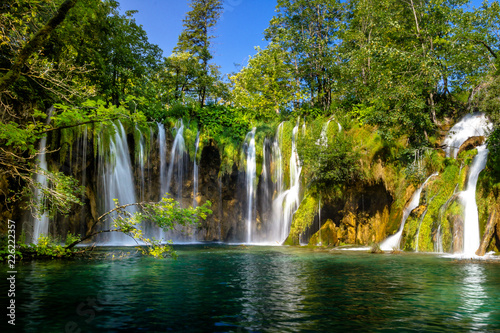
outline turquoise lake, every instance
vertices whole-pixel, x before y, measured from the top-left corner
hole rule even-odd
[[[99,249],[94,259],[31,261],[17,262],[16,301],[16,330],[20,332],[332,332],[365,331],[394,332],[410,331],[455,332],[500,330],[500,262],[460,260],[429,254],[373,254],[355,251],[334,251],[284,247],[254,247],[205,244],[192,246],[175,246],[180,258],[176,260],[160,260],[140,255],[132,248],[115,248]],[[4,317],[1,324],[1,333],[13,331]],[[1,290],[8,290],[7,279],[1,279]],[[3,292],[1,304],[7,304],[7,295]]]

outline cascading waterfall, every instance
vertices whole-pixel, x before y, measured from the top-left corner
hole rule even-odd
[[[292,136],[292,144],[290,162],[290,188],[279,194],[273,202],[273,219],[274,223],[279,222],[279,234],[277,238],[277,243],[282,243],[287,239],[293,217],[293,215],[300,205],[300,183],[301,167],[296,147],[296,143],[299,127],[299,120],[293,129]]]
[[[484,113],[473,113],[466,115],[456,124],[450,129],[446,138],[443,143],[445,147],[446,156],[456,158],[460,147],[468,138],[475,136],[486,136],[492,128],[492,125]]]
[[[164,125],[158,122],[158,138],[159,146],[160,168],[160,198],[164,196],[168,192],[166,178],[167,178],[166,155],[167,154],[166,139],[166,133]]]
[[[421,193],[424,187],[431,177],[437,176],[437,172],[428,177],[425,181],[414,193],[409,203],[405,208],[403,212],[402,220],[399,228],[396,234],[390,236],[380,244],[380,249],[384,251],[390,251],[394,249],[399,249],[400,242],[402,233],[403,232],[405,223],[410,214],[413,210],[419,206],[420,199]]]
[[[117,199],[120,205],[129,204],[137,202],[135,192],[132,168],[127,141],[126,134],[122,124],[118,121],[112,125],[114,129],[115,133],[108,148],[103,146],[103,139],[99,133],[98,138],[98,143],[100,151],[99,156],[99,174],[102,182],[101,187],[104,200],[102,214],[115,208],[115,204],[114,199]],[[129,245],[134,243],[133,238],[118,232],[111,232],[101,238],[101,241],[105,241],[107,245]],[[114,229],[112,222],[113,214],[106,220],[105,229],[109,230]],[[132,213],[136,211],[135,206],[130,206],[126,210]]]
[[[82,158],[81,163],[81,169],[82,173],[81,178],[81,186],[85,188],[87,180],[87,169],[86,171],[87,165],[87,157],[88,135],[88,129],[86,125],[82,125],[83,130],[82,139],[82,144],[78,146],[80,147],[81,145],[82,149],[81,154]],[[85,224],[85,210],[81,208],[80,219],[82,228]],[[81,196],[81,201],[84,202],[85,200],[85,191]],[[86,230],[82,230],[82,235],[85,231]]]
[[[42,173],[47,171],[46,150],[47,137],[45,136],[40,140],[39,151],[40,151],[39,158],[37,164],[37,168],[38,172],[35,179],[38,184],[40,188],[34,188],[34,197],[36,198],[36,202],[39,204],[43,203],[44,197],[42,189],[46,188],[48,186],[47,177]],[[32,243],[37,244],[38,242],[38,238],[42,235],[48,236],[49,226],[49,220],[48,213],[44,212],[39,218],[33,218],[33,227]]]
[[[169,192],[172,190],[171,187],[172,178],[173,178],[174,167],[177,167],[177,171],[175,180],[177,185],[176,197],[179,202],[182,197],[183,174],[184,168],[184,155],[185,151],[184,130],[184,125],[182,119],[179,119],[176,125],[176,134],[172,148],[170,162],[168,170],[166,187],[166,191]]]
[[[441,228],[441,224],[440,222],[437,230],[436,233],[436,241],[434,244],[434,251],[438,253],[440,253],[444,252],[443,247],[442,235]],[[458,188],[458,184],[456,184],[455,188],[452,195],[451,195],[442,207],[440,207],[439,212],[439,217],[438,221],[441,222],[442,218],[442,217],[448,206],[454,197],[456,192]]]
[[[321,145],[326,146],[328,143],[328,139],[327,134],[329,125],[331,121],[332,120],[328,120],[323,126],[320,136],[319,140],[317,142],[318,145]]]
[[[469,170],[468,180],[466,190],[460,193],[460,198],[464,206],[465,215],[464,220],[463,256],[471,257],[474,256],[480,245],[479,224],[478,210],[476,200],[476,188],[479,175],[481,171],[485,168],[487,160],[488,150],[485,144],[476,148],[478,152],[473,160]]]
[[[199,145],[200,136],[200,132],[198,130],[195,143],[195,152],[193,166],[193,207],[197,206],[198,186],[198,178],[199,174],[198,170],[197,157]]]
[[[321,197],[318,201],[318,245],[320,246],[322,245],[321,238]]]
[[[144,201],[145,197],[145,176],[144,172],[145,168],[145,144],[143,135],[137,125],[136,125],[135,129],[139,134],[140,139],[139,140],[139,150],[137,153],[136,160],[137,164],[139,167],[139,188],[140,192],[139,195],[140,201]]]
[[[255,134],[256,128],[254,127],[247,135],[245,139],[246,153],[246,162],[245,179],[247,199],[247,235],[246,242],[251,244],[252,240],[252,233],[253,215],[255,199],[255,191],[256,169],[256,162],[255,139]]]
[[[283,166],[281,149],[283,140],[283,122],[278,126],[274,142],[273,143],[272,150],[273,166],[276,192],[279,194],[283,191]]]

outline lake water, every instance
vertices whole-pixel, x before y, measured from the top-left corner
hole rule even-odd
[[[283,247],[252,247],[207,244],[192,246],[177,246],[178,260],[160,260],[136,254],[132,248],[118,249],[103,249],[97,259],[54,260],[17,263],[16,306],[16,330],[22,332],[291,332],[406,331],[463,332],[500,330],[500,262],[457,260],[429,254],[374,254],[346,251],[333,251]],[[6,304],[7,281],[3,278],[0,284],[2,304]],[[7,325],[5,315],[0,324],[1,332],[14,331]]]

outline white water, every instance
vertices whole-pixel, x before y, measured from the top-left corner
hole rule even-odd
[[[47,138],[46,136],[41,139],[39,149],[39,158],[37,164],[37,168],[38,172],[36,175],[35,179],[38,184],[40,188],[34,188],[34,196],[36,199],[37,204],[43,203],[44,199],[42,189],[47,188],[48,184],[46,176],[42,173],[47,171],[47,164],[45,150],[46,152],[46,146]],[[43,235],[46,236],[48,235],[49,224],[49,220],[48,213],[44,212],[39,218],[34,218],[33,223],[34,228],[32,238],[32,243],[37,244],[38,242],[38,238]]]
[[[101,150],[99,161],[99,172],[102,182],[101,187],[102,193],[101,197],[104,201],[103,209],[100,213],[102,214],[115,208],[114,199],[117,199],[120,205],[129,204],[137,202],[135,192],[132,168],[127,141],[126,134],[120,121],[112,125],[115,130],[115,134],[110,143],[109,147],[103,147],[102,138],[98,134],[98,143]],[[130,237],[119,232],[112,232],[104,234],[99,238],[107,245],[131,245],[135,244],[134,240]],[[106,221],[104,229],[109,230],[116,229],[113,224],[112,218],[117,215],[112,214]],[[125,209],[131,213],[136,212],[136,208],[132,206]]]
[[[443,143],[445,147],[446,156],[456,158],[460,147],[468,138],[475,136],[487,136],[489,132],[492,128],[492,124],[488,120],[484,113],[473,113],[466,115],[456,124],[452,127]]]
[[[476,202],[476,190],[477,182],[480,172],[485,168],[487,160],[488,151],[485,144],[481,146],[477,147],[478,153],[473,160],[469,170],[467,186],[465,191],[461,192],[459,196],[464,206],[464,227],[463,250],[463,255],[469,257],[473,257],[480,246],[479,223],[478,210]]]
[[[318,245],[320,246],[322,245],[321,238],[321,197],[318,201]]]
[[[166,132],[163,124],[158,123],[158,136],[159,146],[160,168],[160,198],[164,196],[168,191],[167,187],[166,178],[167,169],[166,164],[166,156],[167,152],[166,143]]]
[[[323,125],[322,130],[320,136],[320,137],[317,142],[317,145],[321,145],[326,146],[328,143],[328,128],[331,121],[332,120],[329,120]]]
[[[193,170],[193,207],[197,206],[198,186],[198,178],[199,174],[198,170],[197,157],[199,145],[200,136],[200,132],[198,130],[195,143],[195,150]]]
[[[290,229],[293,215],[300,205],[300,183],[301,167],[296,147],[296,143],[299,127],[299,121],[293,129],[290,163],[289,167],[290,169],[290,188],[278,194],[272,205],[272,216],[274,224],[278,222],[279,232],[275,241],[280,244],[284,242],[288,236]]]
[[[247,236],[246,240],[248,244],[252,242],[252,232],[253,216],[255,197],[256,164],[255,138],[255,134],[256,128],[254,127],[251,132],[248,133],[245,139],[246,151],[246,164],[245,177],[247,200]]]
[[[176,125],[176,134],[172,148],[170,162],[168,170],[167,179],[166,191],[170,194],[171,190],[171,184],[175,165],[177,169],[176,179],[177,189],[176,197],[179,202],[182,197],[182,185],[183,181],[184,161],[185,143],[183,135],[184,135],[184,125],[182,119],[179,119]]]
[[[380,244],[380,249],[384,251],[391,251],[394,249],[399,249],[400,242],[402,233],[403,232],[405,223],[410,214],[414,209],[418,207],[420,200],[420,196],[422,191],[424,187],[431,177],[435,176],[438,174],[436,173],[427,178],[425,182],[415,191],[408,205],[404,208],[401,224],[396,234],[390,236]]]
[[[277,193],[281,193],[283,190],[283,165],[281,149],[283,140],[283,122],[278,125],[275,139],[272,146],[273,172],[275,183],[275,188]]]
[[[139,132],[140,139],[139,146],[139,152],[137,153],[136,160],[137,164],[139,167],[139,188],[140,192],[139,195],[140,201],[144,201],[145,197],[145,176],[144,172],[145,168],[145,144],[143,135],[137,125],[136,124],[135,130]]]

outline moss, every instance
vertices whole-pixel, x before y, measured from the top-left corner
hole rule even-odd
[[[286,244],[293,245],[299,245],[299,236],[307,230],[307,228],[311,226],[318,211],[318,202],[317,198],[310,193],[306,193],[298,209],[295,213],[293,219],[291,229]]]
[[[426,206],[419,206],[408,218],[405,224],[400,247],[404,250],[408,251],[412,251],[416,249],[416,243],[418,230],[422,220],[423,214],[426,210]]]
[[[310,239],[308,244],[313,245],[321,243],[324,246],[338,246],[339,242],[337,234],[337,228],[334,222],[330,219],[329,219],[321,226],[320,231],[316,232]]]

